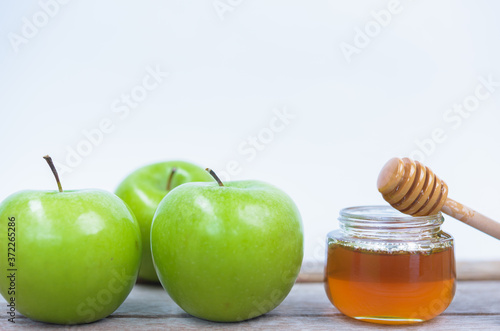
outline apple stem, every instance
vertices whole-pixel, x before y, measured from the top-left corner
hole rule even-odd
[[[62,186],[56,169],[53,162],[51,157],[48,155],[47,155],[43,157],[46,161],[48,164],[56,180],[58,186],[59,192],[63,192]]]
[[[215,179],[219,186],[223,187],[224,186],[222,182],[213,170],[209,168],[204,169]]]
[[[172,168],[170,175],[168,179],[167,185],[166,187],[167,191],[170,191],[171,189],[172,182],[174,175],[177,170],[177,168],[173,167],[175,168]]]

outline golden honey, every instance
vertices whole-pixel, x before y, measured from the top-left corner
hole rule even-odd
[[[444,219],[440,214],[424,217],[413,217],[401,214],[389,207],[374,206],[348,208],[341,211],[341,229],[329,233],[327,240],[327,256],[325,270],[325,288],[330,301],[344,314],[356,319],[374,323],[393,324],[405,324],[422,322],[438,316],[450,305],[455,292],[455,264],[453,244],[453,238],[439,229]]]

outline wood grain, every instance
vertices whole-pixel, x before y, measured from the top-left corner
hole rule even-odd
[[[17,330],[21,329],[48,330],[54,329],[63,330],[77,329],[86,330],[108,330],[112,329],[129,330],[156,330],[160,329],[171,330],[198,330],[202,329],[231,330],[267,330],[271,329],[302,330],[377,330],[396,329],[393,327],[381,326],[354,320],[343,315],[331,305],[326,296],[322,283],[303,283],[295,285],[290,294],[280,306],[268,314],[249,321],[238,323],[216,323],[200,320],[185,313],[172,301],[161,287],[141,284],[137,285],[122,306],[111,316],[98,322],[86,325],[69,327],[52,325],[35,322],[20,316],[15,325],[7,321],[6,314],[0,318],[0,330]],[[457,292],[454,300],[448,309],[440,316],[428,322],[416,325],[398,326],[397,329],[426,330],[489,330],[500,329],[500,281],[459,281],[457,288]],[[2,298],[0,304],[6,304]]]

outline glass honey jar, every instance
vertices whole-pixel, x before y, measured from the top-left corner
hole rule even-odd
[[[326,281],[325,286],[327,294],[333,305],[345,315],[362,321],[385,324],[406,324],[422,322],[436,317],[448,307],[454,297],[456,276],[453,238],[440,229],[444,219],[440,213],[422,217],[415,217],[403,214],[389,206],[361,206],[341,210],[339,220],[341,229],[330,232],[327,237],[327,248],[325,272]]]

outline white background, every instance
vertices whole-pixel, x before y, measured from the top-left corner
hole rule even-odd
[[[500,3],[492,1],[401,1],[389,19],[385,15],[384,27],[374,21],[373,13],[390,8],[390,1],[164,1],[72,1],[52,9],[49,17],[37,1],[3,1],[0,5],[0,153],[0,200],[21,189],[56,189],[55,184],[42,156],[48,153],[60,164],[67,165],[68,151],[87,148],[86,154],[61,176],[65,189],[97,187],[113,191],[120,181],[135,168],[152,162],[182,158],[224,172],[230,163],[237,163],[239,172],[231,179],[257,179],[273,183],[291,195],[302,213],[306,239],[306,261],[322,260],[325,233],[337,227],[337,214],[342,207],[385,203],[375,188],[378,171],[391,156],[418,155],[418,142],[427,141],[435,130],[441,130],[441,139],[433,148],[427,143],[423,161],[450,185],[450,196],[500,221],[500,129],[500,90],[499,86],[460,122],[445,118],[454,105],[473,98],[481,76],[500,83]],[[458,260],[500,260],[500,242],[448,217],[443,228],[455,237]],[[113,103],[140,86],[149,67],[170,73],[129,114],[113,112]],[[340,46],[355,45],[356,29],[371,28],[371,37],[347,60]],[[105,134],[91,147],[84,133],[94,131],[106,118],[115,130]],[[270,138],[270,122],[283,109],[294,116]],[[260,136],[261,150],[250,160],[248,138]],[[34,31],[25,27],[38,18]]]

